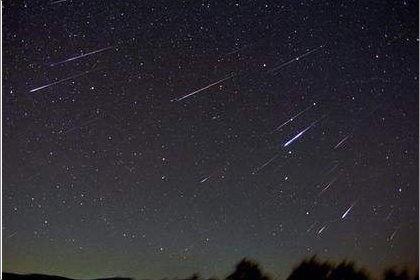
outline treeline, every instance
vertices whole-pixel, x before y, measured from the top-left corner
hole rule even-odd
[[[304,260],[298,265],[294,267],[290,275],[285,280],[378,280],[372,277],[365,269],[360,269],[355,266],[354,262],[344,261],[339,263],[335,263],[328,261],[321,261],[315,256]],[[263,272],[257,261],[245,258],[238,263],[234,271],[223,280],[279,280],[278,278],[272,278]],[[411,277],[407,269],[398,270],[394,268],[390,268],[385,270],[380,280],[419,280],[418,274]],[[186,280],[203,280],[197,273]],[[219,280],[216,278],[210,278],[209,280]]]
[[[393,268],[387,269],[379,279],[374,278],[364,269],[357,268],[353,262],[344,261],[339,263],[335,263],[328,261],[320,261],[316,256],[303,260],[299,265],[294,267],[291,273],[285,280],[418,280],[418,270],[416,276],[410,276],[407,269],[398,270]],[[222,280],[284,280],[277,277],[273,278],[263,272],[258,262],[245,258],[237,264],[234,271],[228,276]],[[8,273],[2,273],[2,279],[25,280],[70,280],[72,279],[61,277],[37,274],[23,275]],[[197,273],[184,280],[220,280],[216,278],[203,279]],[[133,280],[129,278],[107,278],[107,280]]]

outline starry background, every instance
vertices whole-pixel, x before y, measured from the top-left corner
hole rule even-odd
[[[91,0],[35,1],[5,0],[3,4],[3,121],[3,271],[23,273],[36,272],[83,278],[119,275],[141,278],[185,277],[198,270],[203,276],[225,276],[243,256],[256,258],[272,276],[286,277],[294,264],[313,253],[334,260],[349,257],[377,274],[387,265],[407,265],[415,270],[418,266],[418,132],[418,1],[107,1]],[[181,98],[199,89],[203,90],[185,98]],[[289,145],[284,144],[297,136]]]

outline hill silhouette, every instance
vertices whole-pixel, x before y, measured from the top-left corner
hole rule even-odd
[[[3,272],[2,275],[2,279],[21,280],[73,280],[75,279],[58,276],[49,275],[41,274],[28,274],[24,275],[12,273],[7,273]],[[133,280],[132,278],[116,277],[112,277],[110,278],[101,278],[91,279],[94,280]]]
[[[292,271],[286,280],[419,280],[418,273],[415,277],[410,276],[407,269],[398,270],[393,267],[386,269],[380,278],[373,278],[364,268],[357,268],[354,262],[348,261],[343,261],[339,263],[335,263],[328,261],[320,261],[315,255],[304,260],[292,269]],[[255,260],[244,258],[236,265],[234,271],[221,280],[280,280],[278,279],[273,279],[262,271],[258,262]],[[2,273],[2,279],[21,280],[33,280],[37,279],[44,280],[72,280],[74,279],[64,277],[38,274],[31,274],[23,275],[11,273]],[[216,278],[204,279],[200,277],[198,273],[194,273],[193,275],[185,280],[219,280]],[[133,278],[112,277],[114,278],[100,278],[92,280],[129,280]]]

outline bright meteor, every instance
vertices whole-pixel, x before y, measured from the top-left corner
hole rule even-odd
[[[344,213],[341,218],[342,219],[344,219],[349,213],[358,201],[357,199]]]
[[[298,139],[306,132],[310,129],[318,122],[320,121],[318,120],[317,120],[296,135],[291,139],[284,144],[283,147],[287,147],[288,146]]]

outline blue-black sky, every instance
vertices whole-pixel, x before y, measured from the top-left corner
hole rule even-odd
[[[333,259],[351,258],[377,273],[387,265],[418,266],[418,42],[418,1],[101,1],[97,0],[27,1],[5,0],[3,8],[3,270],[20,273],[37,272],[83,278],[119,275],[143,278],[184,277],[197,270],[205,276],[223,276],[245,255],[259,260],[268,272],[285,278],[294,264],[313,254]]]

